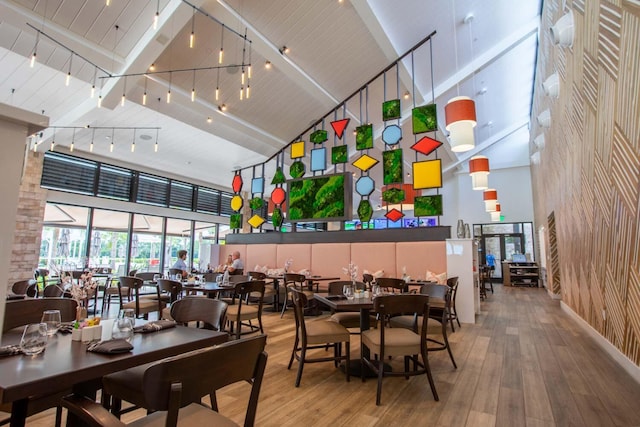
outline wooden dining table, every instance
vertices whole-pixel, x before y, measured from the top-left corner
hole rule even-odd
[[[95,393],[101,386],[101,378],[105,375],[198,349],[226,342],[228,338],[228,333],[178,326],[177,327],[144,334],[135,334],[132,343],[134,348],[131,352],[111,355],[90,352],[86,351],[87,343],[71,340],[71,335],[63,335],[59,333],[49,338],[45,352],[35,356],[17,355],[0,358],[0,403],[12,403],[12,408],[10,425],[13,427],[24,426],[30,397],[56,394],[71,390],[75,393],[95,398]],[[20,334],[4,334],[2,344],[19,344]]]

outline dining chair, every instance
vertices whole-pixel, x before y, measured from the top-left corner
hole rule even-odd
[[[304,311],[307,304],[307,295],[303,292],[291,287],[291,291],[294,307],[294,311],[296,327],[296,333],[291,356],[287,369],[291,369],[294,359],[299,362],[295,385],[299,387],[305,363],[312,363],[333,361],[336,368],[341,360],[345,362],[346,381],[350,380],[349,370],[350,360],[350,333],[345,327],[336,322],[328,320],[320,320],[306,323],[304,315]],[[315,349],[325,349],[327,344],[331,344],[334,349],[333,357],[323,357],[311,358],[307,356],[307,351]],[[342,343],[345,343],[345,354],[342,356]]]
[[[144,375],[152,362],[108,375],[102,378],[103,388],[102,401],[104,407],[109,408],[119,419],[122,414],[141,408],[150,409],[144,398],[144,392],[142,388]],[[217,331],[223,330],[225,324],[227,307],[226,303],[215,299],[186,297],[175,302],[171,307],[171,317],[178,323],[186,326],[191,322],[196,322],[197,325],[202,324],[202,328]],[[123,400],[134,405],[122,410],[122,404]],[[210,394],[212,407],[215,403],[215,394]]]
[[[48,310],[59,310],[61,315],[61,321],[68,322],[75,320],[77,303],[75,300],[67,298],[39,298],[35,299],[27,299],[11,301],[7,301],[5,305],[5,309],[2,333],[4,334],[13,329],[32,323],[40,323],[43,311]],[[62,412],[59,401],[65,395],[71,392],[71,389],[63,392],[52,394],[47,394],[45,389],[41,395],[36,395],[29,398],[29,402],[27,408],[27,417],[52,408],[56,407],[55,427],[61,426],[61,418]],[[11,412],[11,404],[0,404],[0,411],[5,412]],[[10,423],[10,418],[0,420],[0,425],[4,425]]]
[[[171,305],[178,300],[183,290],[182,283],[178,281],[166,279],[158,279],[155,285],[158,289],[160,299],[165,306],[162,311],[161,318],[166,319],[171,319],[170,310]],[[142,298],[157,299],[156,295],[150,295]]]
[[[204,281],[207,282],[215,282],[217,277],[220,273],[205,273],[203,276]]]
[[[333,313],[328,320],[336,322],[349,329],[357,329],[357,331],[352,333],[359,334],[360,332],[360,316],[359,312],[338,311]],[[353,281],[333,281],[328,283],[328,293],[330,296],[339,295],[343,295],[343,287],[346,285],[352,285]],[[376,325],[377,320],[375,315],[370,315],[370,319],[371,325]],[[357,286],[359,284],[364,287],[364,282],[356,282]]]
[[[144,319],[148,319],[148,314],[157,311],[160,318],[163,309],[162,308],[167,304],[161,299],[159,286],[153,286],[155,293],[155,298],[141,298],[140,289],[144,284],[143,280],[136,277],[122,276],[118,278],[117,286],[119,290],[120,306],[123,309],[134,309],[136,317],[137,318],[142,315]],[[127,287],[131,291],[133,291],[133,300],[123,304],[122,297],[123,293],[122,288]]]
[[[429,313],[429,296],[418,294],[400,294],[374,297],[374,310],[384,319],[400,314],[413,313],[422,318],[422,325],[418,332],[404,328],[394,328],[386,326],[385,321],[381,321],[378,330],[371,330],[363,331],[361,335],[361,377],[364,382],[366,367],[377,374],[377,382],[376,405],[380,405],[381,401],[382,383],[384,376],[402,376],[406,378],[417,375],[426,374],[435,400],[439,400],[428,361],[426,336]],[[388,357],[404,356],[404,371],[393,371],[385,370],[382,362]],[[370,353],[376,356],[375,361],[366,355]],[[422,363],[418,360],[418,355],[421,355]],[[412,360],[413,369],[409,369]],[[370,351],[365,353],[365,346]]]
[[[136,272],[135,277],[141,278],[143,280],[149,282],[153,280],[155,275],[157,274],[161,274],[158,272]]]
[[[144,372],[141,386],[143,399],[154,412],[141,419],[134,421],[133,426],[148,425],[174,427],[178,425],[185,426],[228,426],[236,424],[220,413],[215,397],[211,409],[199,403],[203,396],[214,394],[219,389],[231,384],[242,382],[252,384],[244,422],[244,427],[252,427],[255,422],[259,395],[268,355],[264,350],[266,339],[266,335],[232,341],[216,346],[201,349],[152,363]],[[106,408],[85,397],[71,395],[62,399],[62,405],[83,422],[93,426],[126,426],[114,415],[109,413]]]
[[[242,326],[246,326],[251,329],[244,334],[259,331],[263,333],[262,317],[263,301],[265,289],[265,283],[262,279],[237,283],[234,289],[234,293],[231,303],[227,309],[227,321],[230,326],[229,331],[233,336],[235,327],[235,335],[237,340],[243,334],[241,330]],[[257,318],[259,326],[255,326],[250,321]]]
[[[429,323],[429,328],[427,331],[427,341],[437,344],[439,346],[428,346],[427,351],[438,351],[447,350],[451,360],[455,369],[457,369],[457,365],[453,356],[447,334],[447,324],[451,309],[451,291],[448,286],[435,283],[429,283],[421,286],[419,293],[430,297],[430,304],[429,319],[435,321]],[[422,319],[412,315],[403,315],[392,317],[389,322],[391,327],[404,327],[418,332],[422,324]],[[430,338],[436,335],[440,335],[442,341],[432,338]]]
[[[181,276],[183,272],[184,271],[178,268],[169,268],[169,270],[168,272],[170,276],[174,276],[178,274],[181,274]],[[185,278],[186,280],[186,277]]]
[[[301,274],[289,273],[285,273],[283,277],[283,282],[285,290],[285,299],[282,310],[281,314],[281,318],[282,318],[286,310],[289,303],[292,302],[292,297],[291,290],[294,289],[304,293],[308,298],[312,300],[314,292],[308,289],[306,285],[307,280],[305,276]]]
[[[390,278],[382,277],[376,279],[375,284],[377,285],[386,292],[393,293],[405,293],[409,291],[408,285],[403,279],[397,278]]]
[[[110,307],[112,297],[117,297],[116,299],[119,304],[122,304],[124,298],[126,298],[127,302],[131,301],[131,289],[127,286],[122,285],[118,286],[118,277],[108,277],[105,283],[105,287],[103,292],[102,311],[104,313],[106,308]]]
[[[277,290],[274,286],[273,281],[268,281],[266,273],[261,272],[257,271],[251,271],[247,273],[249,280],[260,280],[265,281],[265,291],[263,300],[269,301],[269,303],[273,305],[275,311],[277,310],[278,304],[278,294]]]
[[[22,280],[14,282],[11,289],[12,294],[17,295],[24,295],[28,296],[28,290],[31,290],[32,294],[37,290],[37,281],[34,279],[25,279],[27,280]],[[37,295],[29,295],[34,298]]]
[[[44,287],[42,294],[43,298],[58,297],[62,297],[64,293],[64,290],[59,286],[55,284],[51,284]]]
[[[453,332],[455,332],[453,321],[455,319],[459,327],[461,327],[458,317],[456,309],[456,301],[457,291],[459,283],[458,277],[454,276],[446,280],[446,284],[451,290],[451,312],[449,318],[450,324]]]

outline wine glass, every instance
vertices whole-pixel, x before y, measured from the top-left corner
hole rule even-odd
[[[372,292],[374,297],[381,295],[381,290],[379,285],[374,285],[376,284],[372,285]]]
[[[59,310],[47,310],[43,312],[41,322],[46,324],[47,328],[47,335],[51,336],[55,335],[61,326],[61,315]]]
[[[34,324],[30,324],[26,325],[21,339],[20,346],[23,353],[27,355],[36,355],[43,352],[47,343],[47,325],[44,323],[38,323]]]
[[[343,288],[343,292],[345,296],[346,296],[348,300],[351,300],[355,298],[354,293],[353,285],[345,285]]]
[[[129,342],[132,340],[134,331],[133,330],[135,322],[135,314],[133,309],[121,309],[118,319],[114,321],[112,332],[112,339],[124,339]]]

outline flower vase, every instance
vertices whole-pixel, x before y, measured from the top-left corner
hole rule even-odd
[[[76,321],[80,322],[87,318],[87,311],[86,307],[79,305],[78,305],[76,309]]]
[[[471,238],[471,234],[469,225],[467,222],[464,227],[464,238],[469,239]]]
[[[457,237],[461,239],[462,238],[464,238],[465,234],[464,221],[461,219],[459,219],[457,223]]]

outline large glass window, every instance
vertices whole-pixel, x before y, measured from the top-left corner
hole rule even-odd
[[[160,272],[160,262],[162,250],[163,217],[159,217],[141,214],[134,214],[133,231],[131,243],[131,253],[130,270],[134,269],[140,272]]]
[[[110,211],[98,209],[94,209],[90,245],[90,257],[89,264],[90,268],[109,268],[113,272],[124,273],[126,258],[128,231],[130,214],[125,212]]]
[[[177,257],[178,251],[183,249],[191,252],[190,248],[191,242],[191,221],[171,218],[167,218],[167,223],[165,245],[165,261],[164,265],[165,271],[173,267],[178,258]],[[190,260],[193,254],[189,253],[186,260],[187,266],[190,267]]]
[[[39,263],[39,267],[51,269],[55,272],[62,270],[68,271],[83,268],[86,262],[86,230],[89,208],[55,204],[46,204],[45,211]]]
[[[212,249],[216,243],[216,225],[212,223],[196,222],[194,228],[193,267],[199,271],[203,272],[210,269]],[[213,268],[218,263],[217,256],[216,257]]]

